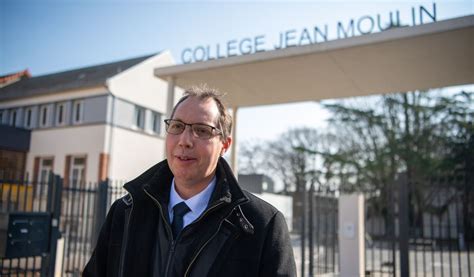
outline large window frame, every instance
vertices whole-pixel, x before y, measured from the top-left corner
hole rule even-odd
[[[45,185],[49,183],[50,179],[50,175],[53,171],[54,161],[54,157],[41,157],[39,163],[38,175],[39,179],[37,180],[39,181],[41,185]]]
[[[86,169],[87,160],[87,156],[83,155],[81,156],[72,156],[70,161],[69,178],[70,178],[69,183],[73,188],[82,187],[86,186],[85,185]]]

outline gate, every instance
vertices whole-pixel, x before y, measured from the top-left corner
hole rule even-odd
[[[59,176],[50,175],[48,182],[10,181],[0,181],[0,276],[53,276],[54,272],[56,244],[59,237],[59,222],[61,206],[61,196],[62,182]]]
[[[402,174],[391,186],[375,195],[366,196],[366,232],[366,272],[368,276],[472,276],[473,252],[474,198],[472,194],[473,184],[464,176],[458,176],[448,175],[421,181],[411,180]]]
[[[339,256],[337,231],[338,229],[338,198],[335,191],[323,191],[321,190],[315,191],[312,185],[309,191],[297,194],[295,194],[295,206],[301,208],[300,215],[300,227],[295,229],[300,232],[301,236],[300,256],[301,258],[300,272],[301,276],[312,276],[339,273]]]
[[[55,266],[62,276],[79,276],[90,256],[96,243],[98,234],[107,212],[112,202],[123,194],[122,182],[105,181],[100,183],[76,183],[69,186],[58,176],[50,175],[47,182],[11,181],[0,181],[0,276],[54,276]],[[61,239],[64,243],[60,253],[55,253],[58,239]],[[54,264],[58,260],[61,264]]]
[[[63,202],[61,214],[61,233],[64,239],[64,247],[62,269],[63,275],[70,276],[79,276],[91,255],[96,242],[101,227],[105,219],[108,210],[113,201],[124,194],[121,182],[104,181],[100,183],[74,183],[70,186],[65,186],[63,190],[62,201]]]

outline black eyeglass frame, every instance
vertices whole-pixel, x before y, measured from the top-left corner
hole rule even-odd
[[[201,123],[195,123],[189,124],[177,119],[165,119],[164,121],[166,125],[166,127],[165,129],[168,134],[177,135],[181,134],[185,131],[186,127],[186,126],[190,126],[193,136],[200,139],[209,139],[215,136],[222,135],[223,133],[221,130],[216,127],[207,124]],[[210,137],[206,138],[204,138],[197,136],[193,130],[193,126],[197,126],[195,125],[204,126],[211,128],[212,135]],[[168,130],[169,126],[172,121],[175,121],[184,124],[185,126],[182,132],[177,134],[171,133]]]

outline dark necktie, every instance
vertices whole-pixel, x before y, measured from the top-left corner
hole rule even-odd
[[[172,231],[175,239],[183,228],[183,216],[190,211],[190,208],[184,203],[186,202],[180,202],[173,207],[173,213]]]

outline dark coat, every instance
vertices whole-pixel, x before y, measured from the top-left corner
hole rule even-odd
[[[167,212],[171,182],[173,177],[166,161],[159,163],[125,186],[129,194],[113,203],[105,223],[101,230],[97,245],[84,271],[83,276],[195,276],[296,276],[295,261],[286,223],[282,214],[269,204],[247,192],[241,190],[227,163],[221,158],[218,163],[216,174],[216,186],[207,208],[197,220],[185,227],[177,238],[173,240]]]

